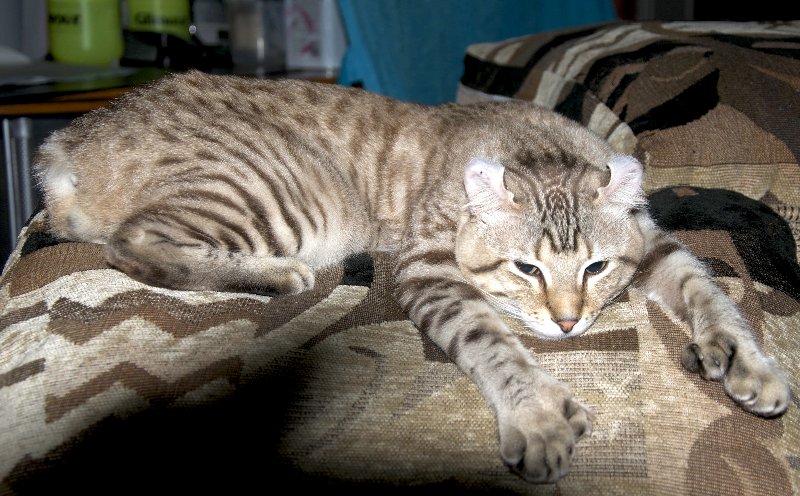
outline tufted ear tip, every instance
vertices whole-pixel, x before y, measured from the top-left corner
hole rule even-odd
[[[618,155],[611,159],[607,164],[610,171],[610,179],[608,184],[598,189],[599,198],[611,203],[617,203],[626,204],[632,206],[640,206],[644,204],[645,200],[643,188],[644,176],[644,170],[642,164],[632,156],[624,155]]]
[[[505,188],[504,179],[505,168],[500,164],[480,158],[473,158],[465,168],[464,175],[464,185],[470,205],[497,205],[512,201],[513,197],[512,193]]]
[[[519,208],[514,202],[514,194],[506,188],[504,177],[505,173],[505,167],[498,163],[481,158],[473,158],[464,169],[464,185],[468,202],[466,206],[471,213],[487,223],[492,223],[510,214],[518,213]]]

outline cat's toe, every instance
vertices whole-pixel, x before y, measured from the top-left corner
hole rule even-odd
[[[697,342],[689,343],[682,352],[681,361],[684,367],[689,371],[699,373],[705,380],[721,380],[728,370],[731,358],[735,349],[735,342],[721,333],[709,333]]]
[[[788,381],[781,371],[768,359],[762,356],[753,357],[749,361],[743,357],[735,356],[730,368],[723,381],[725,389],[729,396],[749,412],[766,417],[772,417],[780,415],[785,412],[789,405],[792,393]]]
[[[721,381],[728,395],[744,409],[754,414],[766,417],[773,417],[784,413],[791,400],[791,390],[787,379],[778,367],[754,343],[747,340],[738,340],[732,335],[721,332],[709,332],[696,342],[690,344],[685,348],[681,358],[683,364],[688,370],[699,373],[704,379]]]
[[[565,419],[553,415],[539,414],[536,429],[526,429],[525,433],[514,425],[509,425],[501,431],[501,456],[510,469],[529,482],[536,483],[553,483],[567,475],[574,450],[575,437],[570,426]]]
[[[577,440],[591,432],[591,411],[572,397],[564,398],[563,410],[547,409],[537,406],[521,408],[507,418],[500,420],[500,451],[502,459],[509,468],[530,483],[554,483],[566,475],[569,470]]]
[[[282,282],[281,291],[284,294],[298,294],[309,290],[313,288],[315,283],[315,277],[314,273],[310,267],[304,263],[298,262],[285,276]]]
[[[295,295],[312,289],[315,284],[315,275],[312,269],[306,264],[299,260],[290,258],[276,259],[267,258],[260,260],[258,270],[248,271],[240,271],[229,283],[225,290],[232,291],[240,291],[266,295],[268,296]]]

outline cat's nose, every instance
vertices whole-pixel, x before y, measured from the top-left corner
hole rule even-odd
[[[556,322],[557,324],[565,334],[570,332],[577,323],[579,321],[575,320],[562,320]]]

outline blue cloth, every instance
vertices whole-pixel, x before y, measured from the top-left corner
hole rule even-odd
[[[342,19],[348,39],[348,47],[342,63],[339,82],[346,85],[361,83],[365,89],[403,100],[432,104],[454,101],[458,82],[461,77],[466,46],[479,42],[489,42],[554,29],[617,20],[612,0],[339,0]]]

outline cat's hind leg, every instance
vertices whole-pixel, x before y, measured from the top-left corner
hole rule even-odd
[[[111,266],[146,284],[174,289],[191,290],[208,290],[251,293],[268,295],[295,294],[311,289],[314,285],[314,272],[308,265],[295,257],[287,256],[259,255],[229,246],[221,239],[217,239],[199,229],[176,229],[172,226],[148,219],[139,219],[125,222],[112,236],[105,248],[106,258]]]

